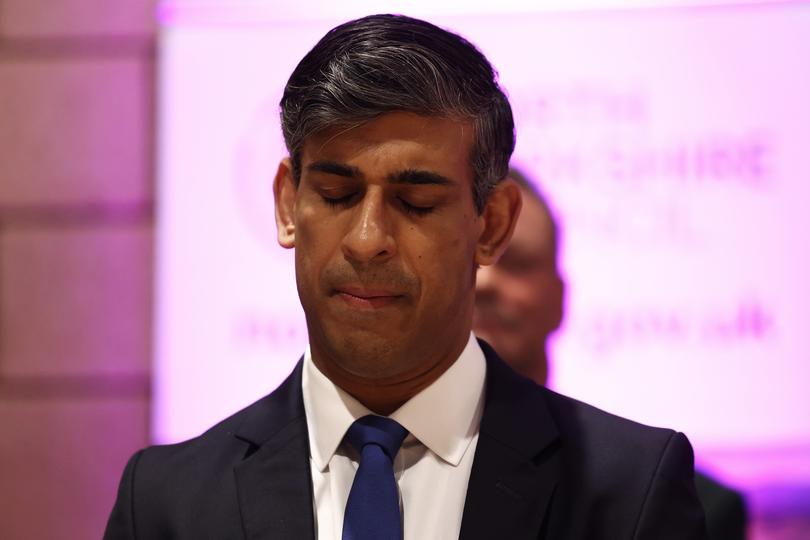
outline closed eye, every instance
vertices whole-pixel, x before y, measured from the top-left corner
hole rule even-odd
[[[345,207],[350,205],[356,193],[350,193],[344,196],[336,197],[329,197],[322,194],[321,197],[326,204],[331,207]]]
[[[434,210],[434,206],[420,206],[414,205],[405,200],[401,198],[399,198],[402,207],[405,212],[417,216],[422,216],[426,215],[430,213]]]

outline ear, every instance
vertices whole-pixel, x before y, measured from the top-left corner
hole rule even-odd
[[[520,189],[513,179],[506,178],[497,185],[490,194],[482,213],[483,229],[479,237],[476,250],[476,263],[483,266],[495,264],[505,250],[512,236],[522,205],[522,197]]]
[[[275,204],[275,216],[277,227],[277,236],[279,244],[283,247],[289,249],[295,247],[295,216],[294,212],[297,193],[297,187],[293,178],[291,162],[289,158],[285,158],[280,163],[274,180],[273,189]]]

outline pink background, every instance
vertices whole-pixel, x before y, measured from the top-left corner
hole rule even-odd
[[[781,3],[761,6],[527,13],[432,16],[431,20],[459,32],[478,45],[498,69],[515,111],[519,139],[514,160],[532,174],[549,196],[563,227],[562,265],[569,285],[566,322],[552,347],[552,387],[622,416],[683,430],[694,443],[700,464],[727,481],[746,489],[754,505],[768,505],[774,486],[792,486],[801,492],[797,505],[810,500],[804,487],[810,485],[810,284],[810,215],[805,209],[810,200],[810,10],[807,5]],[[188,438],[272,390],[287,374],[306,346],[306,333],[294,283],[291,254],[276,246],[270,181],[283,154],[276,107],[283,85],[295,64],[324,32],[345,18],[329,12],[330,20],[281,22],[265,8],[202,9],[191,3],[167,3],[162,10],[158,168],[158,216],[153,438],[160,443]]]

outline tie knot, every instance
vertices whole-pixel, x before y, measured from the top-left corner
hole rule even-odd
[[[370,443],[379,446],[392,461],[396,455],[407,433],[406,429],[394,420],[385,417],[369,415],[357,419],[349,428],[346,434],[346,439],[358,453],[362,453],[364,447]]]

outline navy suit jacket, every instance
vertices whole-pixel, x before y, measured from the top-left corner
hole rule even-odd
[[[612,415],[539,386],[513,372],[487,344],[481,342],[487,361],[485,406],[462,519],[460,538],[466,540],[483,539],[662,540],[677,539],[700,540],[705,538],[704,516],[693,485],[693,454],[685,435],[670,430],[648,427]],[[301,389],[302,362],[276,391],[192,440],[179,444],[146,448],[134,455],[126,466],[104,538],[108,540],[212,539],[225,540],[314,539],[313,495],[310,474],[308,434]]]

